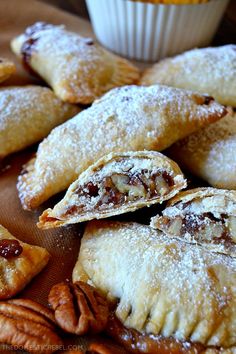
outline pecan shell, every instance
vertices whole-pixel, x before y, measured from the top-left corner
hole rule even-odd
[[[50,304],[55,312],[55,319],[60,327],[67,332],[79,335],[83,335],[89,333],[98,333],[104,330],[107,324],[109,312],[108,305],[105,299],[99,294],[95,288],[83,282],[80,281],[72,284],[62,282],[53,286],[49,294],[48,300]]]
[[[31,353],[44,354],[50,354],[59,349],[63,344],[61,340],[55,332],[55,321],[52,312],[43,306],[31,300],[23,299],[16,299],[0,302],[0,343],[12,345],[17,348],[26,350]]]

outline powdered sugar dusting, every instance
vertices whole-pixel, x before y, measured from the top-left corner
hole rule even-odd
[[[11,153],[19,150],[43,138],[49,133],[52,128],[70,118],[78,112],[79,108],[75,106],[61,102],[53,93],[50,89],[38,86],[27,86],[23,87],[18,87],[0,88],[0,156],[1,158]]]
[[[91,103],[96,98],[100,96],[105,92],[114,87],[136,82],[140,76],[137,68],[126,60],[119,57],[107,51],[94,42],[91,38],[83,38],[76,33],[70,32],[65,30],[64,26],[58,26],[36,23],[35,25],[26,29],[26,34],[15,39],[22,42],[21,48],[23,52],[22,54],[24,58],[24,44],[26,41],[26,57],[33,69],[41,75],[62,99],[71,102]],[[30,38],[29,48],[27,45]]]
[[[218,122],[207,127],[179,142],[170,149],[170,155],[179,162],[188,168],[192,172],[198,176],[208,181],[212,185],[216,187],[230,189],[236,189],[236,153],[236,113],[232,116],[228,115]]]
[[[145,73],[140,83],[149,84],[159,83],[182,88],[196,90],[202,93],[207,93],[211,95],[221,103],[227,105],[236,106],[236,45],[226,45],[221,47],[197,49],[191,50],[172,58],[165,59],[155,65]]]
[[[134,328],[145,333],[160,334],[168,337],[172,336],[179,340],[189,340],[203,344],[229,347],[235,343],[235,328],[236,291],[235,287],[236,277],[236,259],[223,255],[209,252],[199,246],[166,237],[160,232],[153,230],[146,226],[133,223],[113,223],[97,222],[89,225],[82,240],[79,262],[95,286],[111,297],[119,298],[120,302],[117,309],[117,315],[127,327]],[[170,313],[172,320],[168,321]]]
[[[25,179],[30,188],[42,188],[42,194],[46,188],[53,194],[67,187],[85,169],[101,157],[111,152],[146,150],[162,150],[177,140],[211,121],[217,120],[225,114],[225,108],[213,101],[206,101],[204,96],[164,86],[155,86],[148,87],[128,86],[114,89],[95,102],[92,106],[52,132],[46,140],[40,144],[33,172]],[[25,184],[20,185],[21,192],[25,189]]]

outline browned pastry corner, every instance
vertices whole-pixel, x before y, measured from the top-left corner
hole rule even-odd
[[[11,61],[5,58],[1,58],[0,56],[0,83],[8,79],[16,70],[15,64]]]
[[[119,348],[116,346],[108,344],[104,344],[95,342],[93,343],[91,343],[88,350],[87,349],[86,354],[124,354],[125,352],[123,349]]]
[[[109,312],[108,305],[105,299],[97,292],[95,288],[81,281],[71,284],[63,282],[53,286],[49,294],[48,300],[50,304],[55,312],[55,319],[60,327],[67,332],[79,335],[83,335],[89,333],[98,333],[104,330],[107,323]]]
[[[0,343],[12,345],[16,348],[27,350],[29,353],[46,354],[50,354],[59,349],[63,344],[61,340],[55,331],[55,322],[53,314],[49,309],[31,300],[25,299],[16,299],[3,302],[0,302]]]

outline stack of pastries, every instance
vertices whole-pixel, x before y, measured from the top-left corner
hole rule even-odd
[[[0,110],[0,155],[2,159],[45,138],[39,145],[36,154],[23,167],[17,183],[17,187],[22,206],[26,210],[36,209],[52,196],[67,189],[65,196],[55,205],[45,210],[39,218],[37,226],[42,230],[88,221],[81,244],[78,260],[73,270],[72,281],[89,283],[108,301],[111,311],[105,331],[130,353],[185,353],[236,354],[236,113],[236,46],[230,45],[217,48],[196,49],[162,61],[149,68],[140,76],[139,70],[128,61],[108,52],[93,41],[66,30],[64,26],[37,23],[12,40],[11,48],[28,69],[41,76],[51,88],[38,86],[16,87],[1,87],[0,92],[0,103],[4,109]],[[20,284],[19,277],[0,285],[1,298],[15,295],[46,263],[49,257],[47,251],[34,246],[38,256],[34,257],[35,265]],[[154,205],[159,205],[158,214],[152,217],[149,225],[123,221],[97,220],[120,215]],[[180,168],[206,181],[210,186],[188,189],[187,180]],[[15,69],[13,64],[0,60],[0,80],[8,77]],[[31,247],[16,240],[18,247],[13,257],[17,257]],[[14,239],[3,227],[4,239]],[[8,259],[3,259],[6,264],[2,269],[5,275]],[[15,262],[13,266],[20,269],[20,262]]]

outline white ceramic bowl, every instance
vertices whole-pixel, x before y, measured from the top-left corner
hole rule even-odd
[[[195,47],[201,47],[209,45],[216,31],[227,5],[230,0],[211,0],[206,3],[191,5],[170,5],[135,2],[128,0],[86,0],[87,5],[94,31],[100,43],[109,49],[119,54],[132,59],[154,62],[165,57],[174,55]]]

